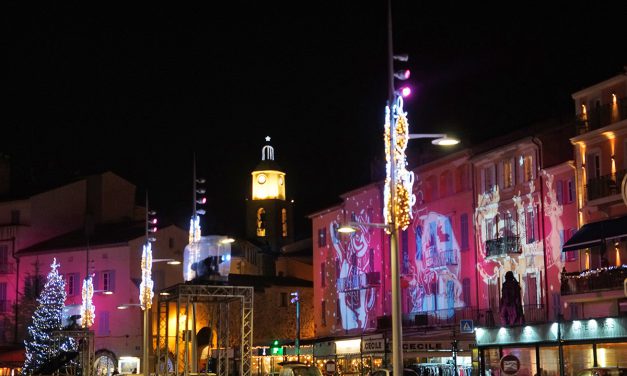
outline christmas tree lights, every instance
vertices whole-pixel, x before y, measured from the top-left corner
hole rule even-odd
[[[62,329],[62,313],[66,296],[65,287],[65,283],[57,269],[60,265],[56,263],[56,257],[51,265],[51,270],[47,277],[47,281],[41,294],[37,300],[39,304],[32,317],[32,322],[28,329],[28,337],[25,341],[25,356],[26,358],[23,369],[23,374],[30,374],[36,371],[48,361],[58,355],[60,351],[68,351],[73,349],[74,345],[73,341],[69,338],[61,342],[60,348],[54,347],[55,341],[53,337],[53,333]]]

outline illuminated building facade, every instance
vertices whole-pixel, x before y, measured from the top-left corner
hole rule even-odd
[[[476,264],[474,240],[472,233],[473,203],[471,168],[468,151],[461,151],[412,170],[416,177],[413,189],[416,200],[408,228],[400,233],[400,247],[399,251],[403,321],[403,350],[405,363],[417,363],[427,358],[444,364],[452,358],[451,338],[457,338],[457,356],[459,367],[470,367],[473,336],[455,331],[453,323],[464,317],[472,317],[477,305],[475,269],[462,266]],[[310,215],[313,227],[314,263],[314,301],[316,337],[333,339],[316,343],[313,356],[320,367],[332,360],[344,372],[363,372],[390,362],[389,355],[385,350],[391,324],[391,284],[389,239],[384,229],[376,225],[382,223],[383,183],[375,183],[342,195],[342,204]],[[349,222],[357,224],[357,231],[350,234],[338,233],[338,228]]]
[[[627,267],[624,262],[627,250],[627,203],[624,186],[627,144],[627,76],[622,74],[573,94],[576,111],[576,121],[569,138],[573,160],[553,165],[544,160],[540,173],[542,206],[535,204],[523,206],[523,212],[531,212],[530,206],[541,207],[544,233],[540,235],[544,242],[534,245],[529,236],[530,226],[525,222],[519,227],[526,231],[519,236],[528,239],[527,246],[523,245],[519,255],[512,255],[509,263],[521,282],[524,304],[530,304],[529,293],[533,291],[533,281],[529,284],[529,275],[543,258],[545,279],[536,290],[541,293],[539,302],[545,301],[545,320],[525,314],[525,324],[513,326],[481,327],[476,332],[477,342],[482,358],[481,370],[485,372],[499,370],[499,361],[505,356],[514,356],[520,363],[519,374],[535,374],[540,369],[549,375],[573,374],[586,367],[627,367],[627,327],[624,283]],[[550,155],[552,150],[561,149],[561,138],[550,135],[542,141],[542,157]],[[533,203],[538,184],[529,184],[529,188],[519,201]],[[533,247],[543,247],[542,252],[535,252]],[[542,259],[531,258],[541,254]],[[487,297],[492,296],[488,286]]]
[[[23,344],[26,328],[31,319],[22,299],[16,299],[16,293],[21,297],[26,282],[33,282],[37,274],[45,276],[54,257],[60,265],[59,271],[64,277],[67,295],[66,304],[67,315],[79,314],[82,301],[81,287],[87,273],[92,274],[95,282],[93,300],[95,315],[91,329],[94,333],[95,367],[99,375],[109,375],[122,363],[131,367],[127,372],[139,366],[142,344],[142,320],[139,306],[124,310],[116,309],[121,304],[138,303],[138,287],[141,276],[140,262],[145,236],[144,208],[135,204],[136,186],[109,171],[82,179],[16,200],[3,201],[0,208],[1,230],[5,235],[0,243],[0,269],[7,273],[0,273],[0,289],[5,310],[0,313],[3,323],[1,341],[4,346]],[[181,259],[187,236],[185,231],[174,226],[162,226],[155,235],[156,241],[153,245],[153,257]],[[172,266],[165,263],[153,264],[153,277],[156,290],[183,280],[181,273],[171,273]]]

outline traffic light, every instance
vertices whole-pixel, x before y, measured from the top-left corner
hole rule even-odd
[[[283,354],[283,347],[279,345],[279,340],[274,340],[271,345],[270,348],[270,355],[275,356],[282,356]]]

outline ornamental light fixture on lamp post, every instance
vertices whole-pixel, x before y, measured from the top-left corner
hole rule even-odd
[[[384,188],[384,201],[383,210],[384,224],[379,224],[390,236],[390,250],[392,297],[392,367],[394,375],[401,375],[403,371],[402,332],[402,319],[400,290],[399,257],[398,252],[400,248],[399,244],[398,231],[406,229],[410,223],[412,215],[411,208],[416,201],[412,191],[414,179],[413,173],[406,170],[406,157],[405,152],[409,139],[418,138],[434,138],[434,144],[441,145],[453,145],[458,143],[442,134],[409,134],[407,117],[403,109],[403,98],[412,92],[407,88],[402,88],[398,91],[395,90],[394,79],[404,80],[410,77],[408,69],[394,73],[394,60],[406,62],[408,55],[394,55],[393,48],[392,19],[391,0],[388,0],[387,19],[388,59],[388,97],[386,109],[384,138],[385,144],[386,166],[386,176]]]

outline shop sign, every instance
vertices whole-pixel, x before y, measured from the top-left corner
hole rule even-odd
[[[500,361],[500,367],[502,372],[507,375],[516,375],[520,368],[520,362],[518,358],[511,354],[509,354],[502,357]]]
[[[369,340],[364,339],[362,342],[362,352],[365,353],[383,353],[385,350],[385,339],[381,338],[377,338],[379,339],[367,339]]]
[[[614,338],[627,336],[627,321],[623,318],[598,318],[600,319],[581,320],[565,323],[563,325],[563,331],[562,338],[568,340],[596,339],[601,338]]]
[[[424,341],[403,341],[402,346],[403,344],[403,351],[406,352],[432,351],[442,351],[451,349],[451,342],[446,342]]]
[[[476,339],[479,346],[499,345],[517,343],[534,343],[546,341],[557,341],[557,331],[551,329],[552,324],[541,324],[541,325],[494,328],[481,328],[476,330]]]

